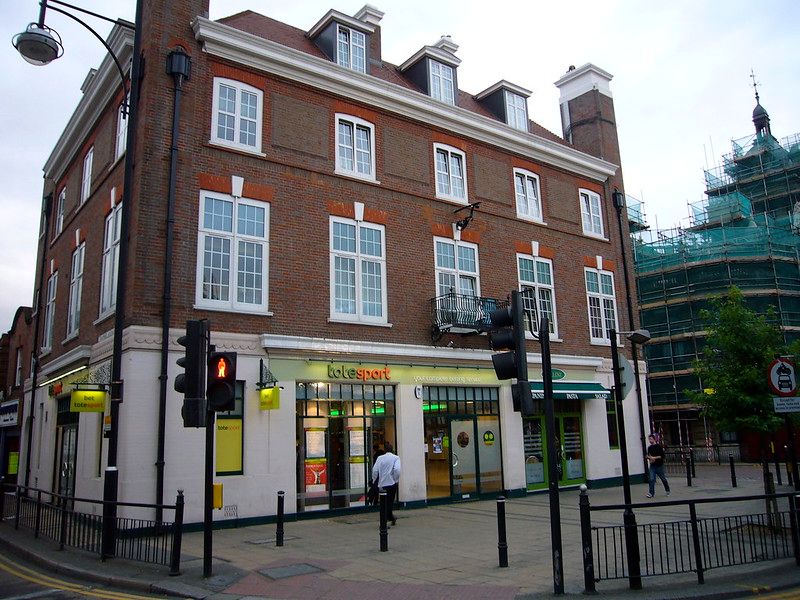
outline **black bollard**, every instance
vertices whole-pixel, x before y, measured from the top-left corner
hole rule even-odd
[[[506,500],[504,496],[499,496],[497,499],[497,513],[498,537],[499,568],[508,567],[508,549],[506,532],[505,509],[505,502]]]
[[[388,537],[387,514],[387,495],[385,490],[381,489],[379,492],[379,505],[380,523],[379,527],[380,551],[384,552],[388,551]]]
[[[276,532],[276,546],[281,548],[284,544],[284,510],[285,492],[281,490],[277,492],[277,509]]]
[[[732,487],[737,487],[737,483],[735,469],[734,460],[732,454],[729,454],[729,459],[731,478]]]
[[[581,530],[584,573],[584,594],[596,594],[593,559],[591,528],[590,507],[586,484],[580,486],[580,494],[579,503]]]
[[[697,477],[696,472],[695,453],[693,448],[690,448],[689,452],[689,456],[691,464],[691,468],[692,478],[696,478]]]
[[[685,452],[684,456],[686,471],[687,486],[690,487],[692,486],[692,480],[691,457],[691,452]]]

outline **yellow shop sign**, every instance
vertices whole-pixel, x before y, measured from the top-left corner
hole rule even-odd
[[[70,412],[104,412],[105,408],[107,392],[98,390],[72,390],[70,400]]]

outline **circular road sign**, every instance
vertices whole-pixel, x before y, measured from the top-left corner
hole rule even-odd
[[[794,363],[784,358],[777,358],[769,365],[768,375],[770,387],[775,394],[782,397],[791,397],[797,395],[797,383]]]

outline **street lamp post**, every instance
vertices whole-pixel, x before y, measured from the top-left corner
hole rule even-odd
[[[625,287],[628,322],[630,328],[634,328],[633,304],[627,264],[627,256],[622,219],[622,212],[625,205],[625,194],[615,189],[611,196],[617,215],[617,221],[620,238],[620,245],[623,275]],[[644,418],[642,403],[642,395],[637,350],[634,342],[631,349],[632,361],[634,366],[636,395],[641,432],[641,444],[644,456],[646,457],[646,450]],[[648,399],[648,428],[652,422],[649,398]],[[645,457],[642,462],[647,469],[647,462]]]
[[[79,23],[88,30],[104,45],[119,71],[124,93],[127,87],[125,75],[119,61],[103,38],[90,26],[78,17],[57,6],[61,6],[134,30],[134,40],[127,117],[128,121],[124,170],[117,281],[110,388],[111,392],[110,414],[111,420],[107,465],[104,479],[103,558],[115,555],[115,529],[118,488],[117,452],[119,431],[119,406],[123,399],[123,386],[121,370],[122,339],[124,327],[124,304],[126,293],[130,214],[133,183],[133,171],[138,111],[139,86],[141,66],[141,26],[144,0],[137,0],[134,26],[122,20],[114,20],[104,16],[58,0],[41,0],[38,22],[29,24],[25,31],[13,37],[12,43],[27,62],[39,66],[48,64],[63,54],[61,39],[57,32],[44,24],[47,9],[60,13]]]
[[[630,506],[632,501],[631,497],[630,480],[622,389],[622,383],[620,377],[620,364],[617,341],[617,331],[613,329],[609,331],[611,345],[614,392],[618,425],[625,510],[623,515],[629,583],[630,589],[641,589],[641,583],[639,546],[637,528],[635,516]],[[644,329],[631,332],[624,332],[633,345],[644,343],[650,339],[650,334]]]

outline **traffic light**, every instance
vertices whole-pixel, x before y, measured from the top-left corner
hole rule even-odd
[[[185,427],[204,427],[206,423],[204,389],[204,374],[207,334],[207,322],[203,320],[189,320],[186,324],[186,335],[179,337],[177,341],[181,345],[185,347],[185,355],[177,360],[177,364],[185,370],[177,375],[174,382],[174,390],[184,395],[182,410],[182,415]]]
[[[222,412],[234,410],[237,353],[231,352],[211,352],[208,359],[207,390],[207,399],[211,410]]]
[[[511,295],[511,302],[510,306],[494,310],[490,315],[491,324],[498,329],[490,334],[490,342],[492,350],[509,350],[505,352],[493,354],[492,359],[496,375],[499,380],[516,379],[516,383],[512,385],[512,398],[515,411],[520,411],[523,416],[533,415],[533,400],[528,378],[523,305],[521,292],[514,290]]]

